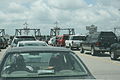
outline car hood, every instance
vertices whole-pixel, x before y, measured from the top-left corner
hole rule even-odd
[[[90,80],[88,79],[93,80],[97,80],[92,76],[85,76],[81,77],[49,77],[35,78],[0,78],[0,80],[85,80],[87,79]]]

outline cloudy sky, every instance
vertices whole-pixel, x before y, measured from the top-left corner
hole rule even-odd
[[[56,25],[54,24],[57,20],[59,22],[58,26],[62,28],[75,28],[76,33],[79,34],[83,33],[83,34],[87,33],[86,28],[86,26],[92,25],[93,24],[97,26],[99,31],[112,30],[113,30],[114,27],[119,26],[120,26],[120,0],[0,0],[0,28],[2,28],[6,29],[6,33],[9,34],[14,34],[16,28],[24,28],[23,23],[27,21],[29,25],[30,28],[37,28],[41,29],[41,34],[49,34],[51,28],[52,28]]]

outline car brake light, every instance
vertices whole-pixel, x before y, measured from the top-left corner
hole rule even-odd
[[[96,42],[96,46],[100,46],[100,42]]]

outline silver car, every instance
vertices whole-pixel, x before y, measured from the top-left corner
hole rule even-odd
[[[71,79],[69,80],[87,79],[94,79],[93,75],[92,75],[82,61],[75,53],[70,50],[65,48],[51,47],[41,46],[43,47],[16,47],[10,48],[6,51],[5,55],[2,60],[0,65],[0,79],[11,80],[66,80]]]

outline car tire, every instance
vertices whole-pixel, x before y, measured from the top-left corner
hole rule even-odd
[[[77,50],[79,50],[79,47],[77,47]]]
[[[91,49],[91,54],[92,56],[96,56],[97,54],[97,52],[94,48],[93,46]]]
[[[80,50],[80,53],[84,53],[84,49],[82,47]]]
[[[67,48],[69,47],[65,45],[65,48]]]
[[[115,51],[111,51],[110,56],[111,60],[117,60],[118,57],[115,53]]]
[[[73,49],[71,45],[69,45],[69,48],[72,50]]]
[[[3,49],[6,49],[6,45],[4,45]]]

